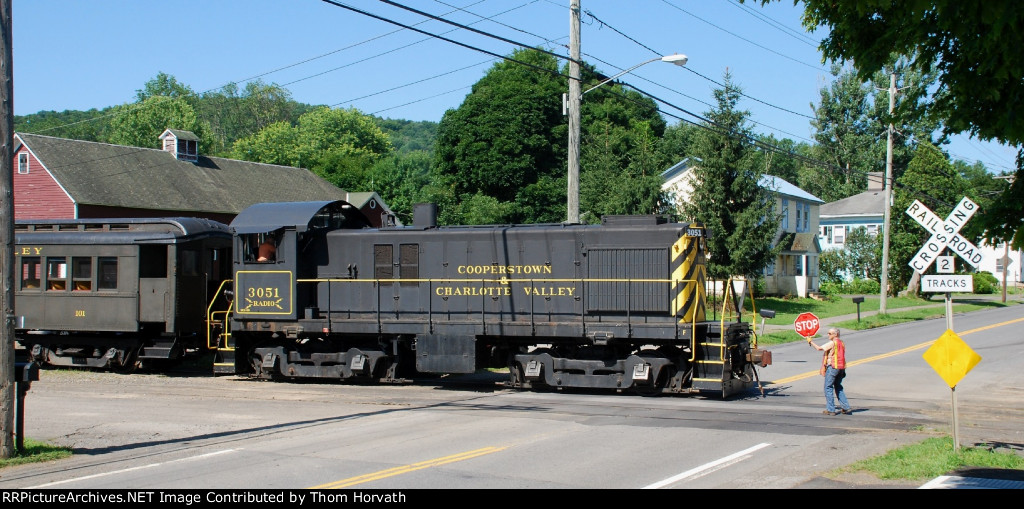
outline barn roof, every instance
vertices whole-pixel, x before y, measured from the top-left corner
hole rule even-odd
[[[254,203],[317,200],[344,200],[347,193],[306,169],[221,158],[200,156],[196,162],[179,161],[171,154],[162,150],[108,144],[21,133],[16,133],[17,137],[36,157],[76,203],[128,208],[211,212],[236,214]]]

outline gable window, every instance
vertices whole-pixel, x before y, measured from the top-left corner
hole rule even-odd
[[[24,152],[18,154],[18,174],[29,174],[29,160],[28,153]]]

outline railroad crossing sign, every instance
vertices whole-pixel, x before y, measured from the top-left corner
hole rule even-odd
[[[973,267],[977,269],[982,259],[981,251],[972,243],[960,235],[959,231],[978,209],[978,205],[965,196],[944,221],[943,221],[922,203],[916,199],[905,212],[914,219],[927,230],[933,233],[908,264],[913,269],[922,275],[947,246]]]
[[[812,313],[806,312],[800,314],[795,320],[794,325],[796,332],[805,338],[809,338],[815,335],[819,330],[819,319]]]

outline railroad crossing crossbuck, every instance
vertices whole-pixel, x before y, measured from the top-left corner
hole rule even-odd
[[[921,202],[916,199],[905,212],[933,234],[907,265],[922,275],[947,246],[973,267],[977,269],[982,259],[981,251],[971,242],[960,235],[959,231],[978,209],[978,205],[965,196],[949,215],[944,222]]]

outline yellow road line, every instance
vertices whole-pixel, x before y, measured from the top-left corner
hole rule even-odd
[[[848,366],[854,366],[886,358],[929,347],[937,340],[930,341],[884,354],[879,355],[847,363]],[[1024,321],[1024,317],[1016,319],[972,329],[957,334],[963,336],[977,332],[1008,325]],[[820,376],[818,371],[813,371],[781,379],[763,383],[767,384],[783,384],[815,376]]]
[[[341,480],[312,487],[307,489],[333,489],[342,488],[398,475],[418,470],[470,459],[488,454],[499,452],[508,447],[485,447],[479,449],[402,466]]]

